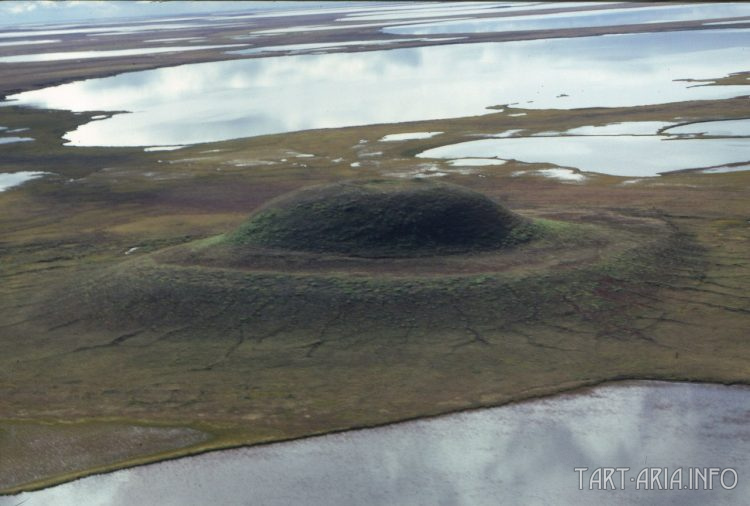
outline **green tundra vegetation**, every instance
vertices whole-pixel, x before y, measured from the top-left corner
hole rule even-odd
[[[551,165],[511,161],[499,166],[454,170],[441,160],[415,159],[414,153],[484,133],[523,128],[530,133],[628,121],[700,121],[743,117],[746,98],[637,107],[575,110],[528,110],[522,118],[499,112],[477,117],[299,132],[191,146],[176,151],[148,153],[139,148],[86,148],[63,146],[61,136],[94,115],[4,107],[1,124],[10,128],[28,127],[35,142],[1,145],[3,172],[34,170],[50,174],[0,194],[0,455],[0,491],[37,488],[95,472],[215,449],[270,442],[504,403],[627,377],[732,383],[749,381],[750,275],[750,172],[683,172],[637,180],[593,173],[577,184],[534,175]],[[440,137],[379,144],[384,134],[443,130]],[[411,180],[426,162],[444,174],[439,183]],[[359,157],[363,139],[383,155]]]
[[[463,253],[511,246],[531,236],[531,227],[523,219],[483,195],[455,185],[439,184],[422,180],[376,180],[372,181],[348,182],[305,189],[267,204],[227,239],[239,245],[247,244],[302,251],[334,252],[352,256],[371,257],[396,257]]]

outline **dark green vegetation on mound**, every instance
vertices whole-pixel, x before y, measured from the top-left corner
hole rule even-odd
[[[258,211],[228,239],[235,244],[247,244],[298,251],[337,253],[363,257],[399,257],[453,254],[494,249],[518,244],[532,238],[532,228],[529,222],[480,193],[456,185],[417,181],[379,181],[347,182],[304,189],[273,201]]]
[[[544,315],[565,314],[570,311],[569,302],[591,292],[600,277],[654,275],[670,254],[675,237],[662,221],[649,217],[622,216],[618,214],[573,212],[558,216],[564,220],[537,219],[520,221],[516,227],[534,231],[533,236],[518,247],[464,254],[382,258],[293,251],[239,244],[223,235],[170,247],[79,276],[75,286],[51,293],[48,305],[54,309],[38,317],[52,327],[97,329],[79,351],[124,344],[150,347],[163,339],[196,343],[216,343],[221,349],[223,339],[241,343],[256,341],[298,349],[291,354],[307,358],[321,352],[334,351],[341,345],[357,350],[360,339],[372,339],[377,346],[392,348],[394,334],[398,342],[405,327],[432,328],[431,335],[463,321],[456,330],[458,342],[463,342],[464,327],[478,324],[501,328],[520,322],[532,324]],[[194,367],[212,369],[216,359],[199,352]],[[235,360],[239,355],[232,350],[227,357]],[[424,187],[443,191],[444,185]],[[327,191],[345,185],[323,187]]]

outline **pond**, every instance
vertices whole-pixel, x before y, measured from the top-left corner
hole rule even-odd
[[[382,142],[388,142],[401,141],[412,140],[427,139],[444,133],[440,131],[436,131],[434,132],[411,132],[395,134],[390,134],[386,135],[379,140]]]
[[[750,489],[750,387],[640,381],[606,385],[591,389],[494,408],[259,447],[222,451],[95,476],[37,492],[0,498],[0,505],[113,506],[140,504],[183,505],[219,504],[224,505],[421,505],[576,504],[581,506],[606,504],[745,505]],[[596,468],[621,468],[610,482],[597,479]]]
[[[14,136],[12,137],[0,137],[0,144],[8,144],[20,142],[26,142],[35,140],[33,138],[25,137],[18,137]]]
[[[21,172],[9,173],[0,173],[0,193],[8,189],[22,184],[28,181],[47,175],[49,173],[37,171],[19,171]]]
[[[564,167],[576,168],[584,171],[631,177],[647,177],[670,171],[707,168],[736,163],[750,161],[750,140],[741,138],[685,138],[662,135],[561,135],[548,134],[523,137],[509,137],[474,140],[430,149],[416,155],[421,158],[435,158],[456,159],[470,157],[494,157],[508,160],[512,159],[528,163],[549,163]]]
[[[195,64],[122,74],[112,77],[86,80],[10,96],[8,104],[78,111],[133,111],[83,125],[64,136],[74,146],[129,146],[182,145],[301,130],[449,118],[492,113],[487,107],[518,102],[526,109],[631,106],[691,100],[726,98],[750,93],[749,85],[691,87],[691,83],[675,79],[712,79],[744,70],[750,31],[722,29],[687,32],[654,33],[494,43],[459,44],[350,53],[287,56]]]
[[[697,135],[708,136],[731,137],[750,137],[750,119],[740,119],[738,120],[728,120],[704,122],[700,122],[671,127],[666,130],[665,133],[679,135]]]

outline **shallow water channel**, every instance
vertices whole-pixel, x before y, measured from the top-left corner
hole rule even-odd
[[[95,476],[42,491],[0,498],[0,506],[23,505],[89,506],[146,504],[173,505],[431,505],[566,504],[589,505],[609,504],[744,505],[750,491],[750,387],[640,381],[618,383],[511,405],[259,447],[222,451]],[[597,479],[596,468],[630,468],[615,473],[610,482]],[[676,481],[676,470],[681,469],[681,482]]]

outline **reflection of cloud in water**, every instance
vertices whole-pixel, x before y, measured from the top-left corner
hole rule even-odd
[[[576,467],[630,467],[627,477],[635,477],[643,467],[733,467],[741,478],[750,472],[750,430],[746,424],[749,388],[714,385],[638,382],[596,388],[578,395],[564,395],[497,408],[262,447],[216,452],[86,479],[34,493],[0,499],[1,506],[29,499],[28,505],[53,504],[57,506],[153,504],[156,497],[161,505],[243,504],[286,505],[416,504],[433,505],[561,504],[600,505],[606,496],[606,504],[742,504],[749,487],[743,480],[734,491],[635,491],[635,484],[626,480],[626,491],[579,491]]]
[[[237,47],[237,44],[229,45],[189,46],[183,46],[163,47],[157,48],[151,47],[117,50],[99,50],[45,53],[4,56],[0,57],[0,64],[7,63],[20,63],[73,60],[97,58],[108,58],[176,52],[192,51],[233,47]]]
[[[71,110],[135,111],[81,126],[65,136],[77,145],[124,145],[185,144],[298,130],[446,118],[491,113],[486,107],[494,104],[533,101],[529,108],[571,108],[601,106],[626,106],[735,96],[750,92],[750,86],[689,87],[689,83],[673,81],[679,78],[712,78],[742,70],[749,36],[745,31],[699,31],[514,42],[450,45],[357,53],[277,57],[238,61],[203,63],[124,74],[114,77],[89,80],[13,95],[18,104]]]
[[[577,12],[563,12],[552,15],[529,15],[506,17],[443,21],[384,28],[383,33],[405,35],[500,32],[532,30],[563,29],[686,21],[750,15],[750,5],[739,3],[720,4],[714,3],[705,5],[663,5]]]
[[[518,130],[495,135],[488,139],[453,144],[431,149],[417,155],[424,158],[454,158],[447,163],[455,164],[458,157],[475,157],[490,156],[536,163],[552,163],[562,166],[578,168],[582,170],[624,176],[656,176],[661,172],[715,166],[742,162],[750,159],[750,145],[745,139],[692,139],[688,136],[699,134],[714,135],[745,135],[750,119],[695,123],[681,126],[669,127],[670,123],[653,121],[615,123],[597,126],[585,126],[570,129],[562,133],[550,132],[534,134],[530,137],[515,137],[506,141],[497,139],[510,137]],[[535,172],[552,177],[574,180],[581,180],[585,177],[567,169],[548,169]],[[742,168],[719,167],[702,171],[707,173],[746,170]],[[656,133],[663,128],[663,134],[679,134],[680,138]]]
[[[27,142],[35,140],[33,138],[25,137],[18,137],[12,136],[14,137],[0,137],[0,144],[9,144],[21,142]]]
[[[227,52],[227,54],[236,55],[249,55],[272,52],[296,52],[329,51],[331,52],[353,46],[372,46],[395,45],[408,42],[451,40],[461,39],[462,37],[455,38],[409,38],[395,39],[373,40],[360,40],[336,42],[324,42],[282,45],[264,46]]]
[[[529,163],[550,163],[563,167],[573,167],[585,171],[632,177],[656,176],[661,172],[717,166],[747,161],[750,157],[749,142],[742,138],[684,139],[652,135],[623,136],[605,135],[585,135],[581,136],[545,136],[500,138],[484,139],[453,144],[427,150],[416,156],[424,158],[498,157],[504,159],[513,159]]]
[[[750,119],[740,119],[738,120],[728,120],[704,122],[700,122],[668,128],[664,133],[670,134],[689,135],[724,136],[750,136]]]
[[[721,167],[703,170],[702,173],[726,173],[744,171],[750,170],[750,164],[743,164],[743,165],[727,167]]]
[[[656,135],[659,129],[669,126],[671,123],[655,121],[642,121],[638,122],[621,122],[595,126],[586,126],[574,128],[565,131],[565,135]]]
[[[410,132],[394,134],[388,134],[383,137],[378,141],[385,142],[402,141],[420,139],[425,139],[430,138],[444,133],[440,131],[436,131],[434,132]]]
[[[10,46],[29,45],[41,44],[54,43],[58,43],[61,41],[58,39],[56,40],[27,40],[4,42],[0,42],[0,47]]]
[[[24,182],[38,178],[48,174],[47,172],[33,171],[19,171],[21,172],[9,173],[0,173],[0,193],[10,188],[23,184]]]
[[[569,9],[577,7],[595,7],[609,2],[556,2],[553,8],[548,2],[510,2],[492,3],[483,1],[481,2],[463,2],[455,3],[429,2],[420,4],[392,5],[372,9],[367,12],[349,14],[343,18],[339,18],[335,21],[372,20],[390,20],[416,18],[424,18],[453,15],[500,14],[523,11],[554,8],[559,10]]]
[[[179,30],[195,28],[204,28],[204,25],[198,24],[150,24],[146,22],[141,25],[115,25],[104,27],[94,25],[90,26],[72,28],[66,29],[40,30],[12,31],[5,31],[0,34],[0,38],[25,37],[29,37],[51,35],[63,35],[83,33],[88,33],[95,34],[99,33],[118,32],[118,34],[158,30]]]
[[[508,161],[499,159],[489,158],[464,158],[460,159],[456,159],[450,160],[447,163],[452,166],[496,166],[505,164]]]

